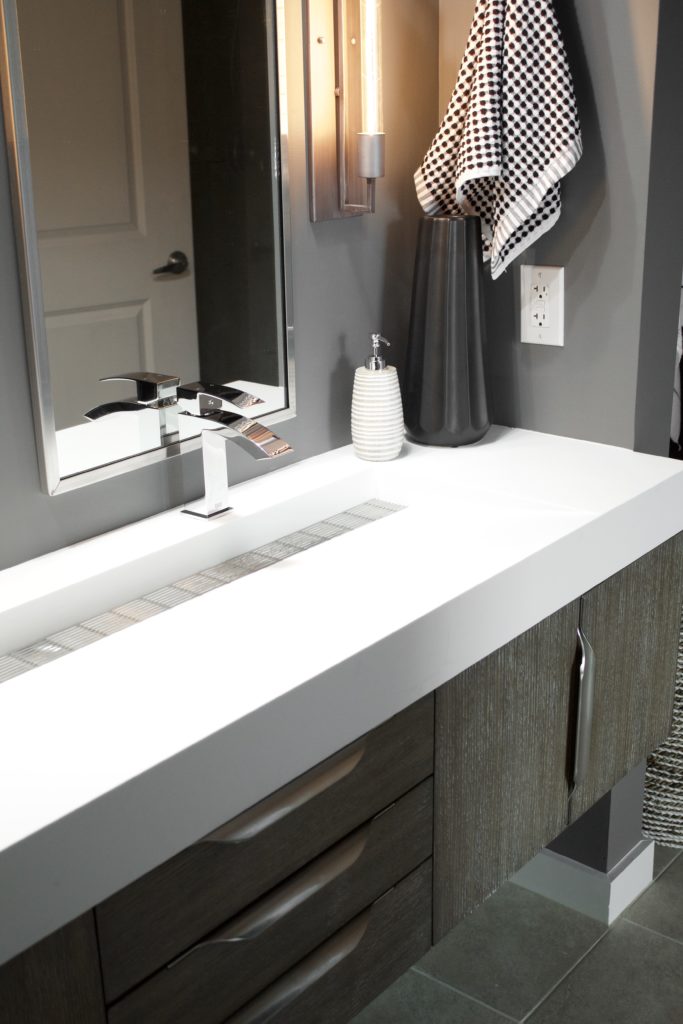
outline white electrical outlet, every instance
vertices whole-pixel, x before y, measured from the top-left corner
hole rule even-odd
[[[564,346],[564,268],[521,265],[521,342],[529,344],[538,344],[556,346]]]

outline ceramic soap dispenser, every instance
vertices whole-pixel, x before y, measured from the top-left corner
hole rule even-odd
[[[379,334],[371,334],[372,350],[364,365],[355,371],[351,416],[352,439],[356,454],[363,459],[371,461],[386,461],[394,459],[400,454],[404,438],[403,410],[396,367],[387,365],[380,353],[380,344],[389,346],[389,342]]]

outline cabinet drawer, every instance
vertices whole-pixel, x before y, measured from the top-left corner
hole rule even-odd
[[[109,1009],[109,1024],[219,1024],[305,956],[431,855],[433,786],[431,777],[338,843],[218,930]]]
[[[412,706],[108,899],[96,909],[106,999],[110,1002],[172,960],[262,895],[432,773],[433,767],[433,699],[430,695]]]
[[[428,861],[358,916],[310,955],[230,1018],[226,1024],[341,1024],[349,1020],[429,949],[431,932],[431,861]]]

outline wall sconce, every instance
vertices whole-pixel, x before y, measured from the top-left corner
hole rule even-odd
[[[310,218],[315,222],[375,212],[375,180],[384,175],[384,145],[381,58],[381,0],[306,0],[307,122]]]

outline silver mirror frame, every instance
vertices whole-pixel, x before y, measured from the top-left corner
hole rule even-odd
[[[113,477],[200,448],[201,436],[162,447],[65,477],[60,476],[56,436],[54,405],[52,396],[30,161],[30,154],[16,0],[0,0],[0,78],[21,291],[37,450],[43,489],[50,495],[56,495]],[[268,426],[296,416],[290,208],[289,201],[288,119],[286,71],[285,0],[269,0],[267,11],[275,20],[268,34],[269,49],[275,39],[275,61],[269,60],[269,83],[274,174],[273,179],[274,208],[281,241],[282,273],[276,284],[279,295],[285,351],[280,354],[287,403],[285,408],[259,418]],[[277,70],[277,81],[272,75],[273,65]]]

